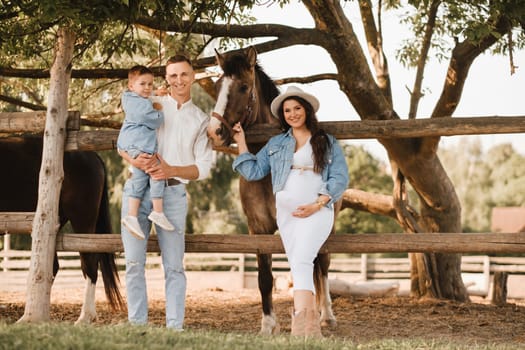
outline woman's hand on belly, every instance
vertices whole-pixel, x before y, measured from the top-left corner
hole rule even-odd
[[[297,208],[296,210],[292,212],[292,216],[300,218],[305,218],[310,216],[321,210],[321,207],[316,203],[310,203],[308,204],[302,205],[298,207]]]

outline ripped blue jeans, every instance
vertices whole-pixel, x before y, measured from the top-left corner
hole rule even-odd
[[[185,184],[180,184],[164,188],[164,214],[175,227],[175,231],[166,231],[156,225],[156,230],[164,269],[166,300],[166,324],[168,328],[182,329],[185,311],[186,279],[183,263],[185,245],[184,234],[187,211],[187,202]],[[145,271],[147,240],[150,235],[151,223],[147,218],[152,209],[149,187],[140,206],[138,219],[142,229],[146,236],[146,240],[140,240],[131,235],[122,224],[121,227],[121,236],[124,248],[126,264],[126,283],[128,314],[128,321],[133,324],[146,324],[148,320],[148,304]],[[128,211],[128,199],[132,188],[127,180],[123,191],[121,216],[125,217]]]

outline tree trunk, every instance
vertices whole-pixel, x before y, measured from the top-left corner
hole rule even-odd
[[[25,312],[19,322],[37,322],[48,321],[50,317],[50,296],[53,279],[53,262],[55,251],[56,237],[59,226],[59,201],[61,186],[63,179],[63,157],[68,109],[68,91],[71,73],[71,65],[74,48],[75,36],[73,32],[66,28],[59,28],[55,50],[55,59],[51,69],[51,74],[45,129],[44,133],[42,162],[39,177],[39,185],[38,202],[32,229],[32,249],[27,288]]]
[[[388,152],[395,180],[394,205],[398,220],[406,232],[416,233],[447,232],[461,232],[461,207],[453,186],[441,164],[437,154],[437,142],[439,137],[422,138],[378,139]],[[350,23],[344,13],[338,1],[329,2],[310,0],[302,1],[315,19],[316,29],[325,33],[327,38],[321,45],[327,50],[339,71],[338,80],[341,90],[346,94],[362,120],[387,120],[400,119],[391,104],[391,96],[386,96],[374,80],[360,44]],[[460,265],[460,254],[418,254],[412,257],[412,294],[419,297],[431,297],[465,301],[469,299],[467,291],[462,281]],[[405,182],[409,182],[419,197],[420,211],[419,215],[414,215],[408,201]],[[363,22],[367,30],[377,30],[370,27],[370,20]],[[360,8],[368,7],[370,2],[363,0]],[[389,74],[385,69],[382,74]]]

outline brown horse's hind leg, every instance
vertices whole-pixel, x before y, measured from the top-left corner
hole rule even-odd
[[[273,334],[279,334],[279,325],[273,310],[273,301],[272,297],[273,285],[272,262],[272,254],[257,254],[258,272],[258,285],[261,296],[263,313],[261,324],[261,329],[260,333],[268,335]]]
[[[331,328],[336,328],[337,322],[332,309],[332,304],[329,290],[328,273],[330,262],[330,254],[318,254],[317,258],[314,261],[314,282],[316,290],[316,301],[322,316],[320,318],[322,326],[327,326]]]

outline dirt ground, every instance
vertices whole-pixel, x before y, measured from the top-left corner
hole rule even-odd
[[[338,297],[333,299],[333,308],[338,321],[337,329],[323,329],[323,334],[360,343],[378,339],[400,339],[417,338],[455,341],[466,344],[494,344],[509,343],[525,345],[525,304],[523,300],[513,301],[502,307],[496,307],[478,298],[467,304],[444,301],[431,301],[417,300],[407,297],[394,296],[385,298],[352,298]],[[226,332],[257,333],[260,326],[261,311],[258,291],[254,289],[245,289],[234,292],[216,289],[212,290],[188,291],[185,326],[187,329],[200,330],[212,329]],[[78,288],[75,292],[67,291],[52,295],[51,317],[53,321],[74,322],[80,313],[82,290]],[[24,311],[25,294],[21,292],[4,292],[0,293],[0,322],[12,323],[21,317]],[[289,333],[291,298],[287,292],[274,293],[274,305],[281,327],[281,333]],[[115,312],[109,309],[103,298],[97,297],[98,326],[126,322],[126,311]],[[164,303],[160,292],[150,296],[150,322],[162,326],[165,318]]]

